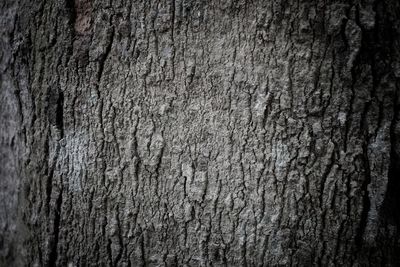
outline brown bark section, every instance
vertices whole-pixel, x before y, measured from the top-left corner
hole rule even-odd
[[[279,266],[342,265],[346,266],[383,265],[394,266],[399,264],[400,191],[399,146],[400,4],[396,0],[374,1],[91,1],[86,0],[22,1],[2,1],[1,20],[0,162],[1,188],[0,263],[17,265],[72,266]]]

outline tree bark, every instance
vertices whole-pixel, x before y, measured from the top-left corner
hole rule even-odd
[[[0,4],[0,83],[0,202],[0,265],[23,266],[389,266],[400,265],[400,2],[396,0],[310,1],[261,0],[199,1],[179,0],[147,1],[53,0],[3,0]]]

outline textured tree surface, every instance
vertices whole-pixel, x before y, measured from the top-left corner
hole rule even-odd
[[[400,3],[396,0],[371,1],[239,0],[200,1],[188,0],[129,1],[123,0],[0,0],[0,266],[368,266],[397,266],[400,262]]]

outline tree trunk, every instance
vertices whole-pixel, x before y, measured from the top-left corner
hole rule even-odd
[[[0,265],[23,266],[293,266],[393,266],[400,265],[400,2],[396,0],[311,1],[259,0],[202,1],[176,0],[151,1],[29,0],[3,0],[0,4],[0,76],[0,202]]]

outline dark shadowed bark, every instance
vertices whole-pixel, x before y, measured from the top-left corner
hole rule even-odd
[[[126,1],[122,0],[1,0],[0,8],[0,265],[9,266],[372,266],[394,266],[400,264],[400,7],[399,0],[308,1],[262,0],[221,0],[217,1],[191,0]]]

